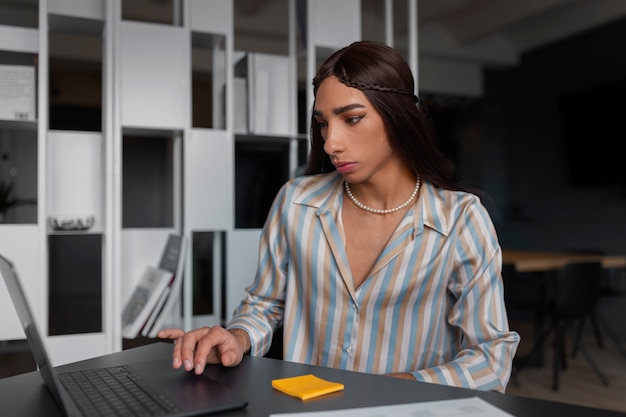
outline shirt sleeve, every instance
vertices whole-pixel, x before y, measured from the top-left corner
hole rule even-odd
[[[278,327],[283,318],[287,260],[286,240],[284,236],[285,196],[287,192],[287,187],[283,186],[275,198],[269,212],[260,237],[258,267],[253,283],[246,290],[247,294],[238,307],[234,311],[233,317],[226,327],[230,329],[238,328],[246,331],[250,337],[251,347],[251,356],[262,356],[269,350],[274,330]]]
[[[448,285],[448,292],[453,301],[447,319],[449,326],[457,334],[458,352],[450,362],[437,366],[412,372],[416,380],[476,389],[504,392],[510,378],[513,360],[520,338],[517,333],[509,330],[501,274],[501,252],[493,225],[485,208],[481,204],[477,203],[469,206],[460,218],[461,223],[457,225],[461,230],[454,245],[455,249],[455,267]]]

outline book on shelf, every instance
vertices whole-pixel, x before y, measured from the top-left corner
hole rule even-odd
[[[122,336],[130,339],[135,338],[140,335],[143,328],[163,292],[168,286],[173,276],[172,272],[148,265],[124,308],[122,315]]]
[[[177,325],[177,323],[173,323],[173,314],[174,308],[180,299],[180,294],[182,285],[186,248],[186,241],[184,236],[171,234],[168,238],[168,241],[161,257],[159,268],[172,272],[173,276],[171,282],[157,305],[156,305],[150,321],[145,325],[142,331],[143,336],[154,338],[160,330],[168,325]]]
[[[242,54],[240,59],[236,63],[234,69],[235,86],[234,97],[236,109],[242,109],[242,114],[235,119],[235,132],[262,135],[288,135],[290,131],[288,119],[283,116],[289,113],[289,91],[284,80],[288,80],[289,70],[289,60],[288,56],[260,53],[247,52]]]
[[[157,267],[148,265],[124,308],[122,315],[122,336],[130,339],[142,336],[155,337],[158,331],[170,316],[172,308],[179,298],[183,272],[185,241],[182,235],[170,234]]]
[[[156,337],[156,333],[154,336],[150,336],[151,330],[153,327],[157,318],[161,316],[164,310],[165,305],[171,291],[172,285],[175,278],[173,275],[168,286],[164,289],[152,310],[152,312],[149,316],[141,331],[141,335],[145,337]]]

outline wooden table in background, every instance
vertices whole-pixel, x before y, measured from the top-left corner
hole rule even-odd
[[[502,257],[503,265],[514,265],[516,272],[542,272],[560,269],[570,262],[600,261],[605,269],[620,268],[626,268],[626,256],[610,255],[604,255],[573,253],[545,252],[521,250],[502,250]]]

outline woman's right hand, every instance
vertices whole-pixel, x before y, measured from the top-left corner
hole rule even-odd
[[[236,366],[242,361],[244,353],[250,349],[250,342],[246,332],[239,329],[227,330],[220,326],[206,327],[200,328],[185,332],[181,329],[165,329],[158,332],[158,337],[175,341],[172,357],[173,367],[177,369],[182,366],[187,371],[194,371],[197,375],[202,374],[207,363],[214,364],[221,364],[228,367]]]

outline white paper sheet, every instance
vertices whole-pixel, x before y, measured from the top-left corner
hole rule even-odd
[[[0,119],[12,120],[35,121],[35,70],[34,66],[9,65],[0,65]]]
[[[273,414],[269,417],[392,417],[455,417],[459,416],[468,417],[511,417],[512,415],[507,413],[483,400],[477,397],[470,398],[394,405],[346,409],[338,410],[315,412],[291,413]]]

